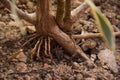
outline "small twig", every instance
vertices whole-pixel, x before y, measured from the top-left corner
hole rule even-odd
[[[40,54],[41,46],[43,42],[43,39],[40,39],[40,41],[37,52],[37,58],[40,58]]]
[[[115,32],[119,32],[120,30],[119,28],[113,25],[113,27]]]
[[[33,38],[31,38],[24,43],[21,47],[21,49],[31,41],[40,35],[33,34],[32,37]]]
[[[47,49],[48,47],[48,53],[51,59],[52,59],[51,51],[49,50],[51,50],[50,47],[50,37],[48,37],[48,44]]]
[[[48,53],[52,61],[52,63],[56,65],[55,60],[54,62],[51,52],[50,42],[51,43],[50,37],[48,37],[48,47],[47,45],[48,49]]]
[[[80,39],[93,38],[102,38],[102,37],[101,33],[86,33],[88,34],[78,35],[73,35],[71,36],[75,39]],[[120,38],[120,32],[114,32],[115,37],[116,36],[119,36]]]
[[[40,41],[39,39],[32,50],[30,56],[31,54],[31,58],[33,58],[34,55],[38,48]]]
[[[72,18],[76,18],[81,11],[84,10],[89,7],[87,3],[85,2],[83,3],[76,8],[71,11],[71,14]]]
[[[47,39],[45,38],[44,42],[45,40],[44,51],[45,56],[48,56],[47,51],[48,50],[47,46],[48,44],[47,43]]]
[[[5,63],[7,63],[11,61],[17,57],[19,54],[20,56],[20,53],[24,50],[21,49],[18,51],[9,58]]]

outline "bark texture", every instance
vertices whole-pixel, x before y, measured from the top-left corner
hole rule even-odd
[[[75,54],[80,54],[84,59],[89,60],[89,59],[81,49],[78,45],[76,45],[72,39],[57,26],[59,25],[57,25],[53,16],[49,14],[49,1],[47,0],[42,1],[44,0],[38,0],[37,3],[37,11],[36,9],[37,13],[36,11],[37,15],[37,19],[36,28],[37,32],[41,35],[49,36],[51,37],[59,44],[67,51],[72,55]]]
[[[67,31],[72,31],[72,25],[71,12],[71,0],[66,0],[65,5],[65,11],[64,24],[64,29]]]
[[[63,28],[63,21],[65,9],[65,0],[57,0],[58,5],[57,6],[56,21],[61,28]]]

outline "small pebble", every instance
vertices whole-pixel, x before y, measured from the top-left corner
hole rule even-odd
[[[120,19],[120,15],[117,15],[116,18],[119,19]]]
[[[4,22],[0,21],[0,27],[5,27],[6,25]]]
[[[18,25],[15,21],[11,21],[7,24],[12,27],[17,27]]]
[[[52,80],[52,76],[49,74],[47,74],[45,78],[45,80]]]
[[[34,7],[33,2],[29,2],[31,1],[27,2],[27,6],[30,10],[31,9]]]
[[[21,62],[19,63],[17,63],[16,68],[17,66],[17,71],[21,72],[25,72],[27,69],[27,65],[25,63]]]
[[[31,79],[29,75],[25,75],[24,78],[24,80],[30,80]]]
[[[44,68],[48,68],[51,67],[49,64],[45,63],[44,64]]]
[[[85,78],[85,80],[94,80],[96,79],[91,77],[89,78]]]
[[[75,68],[79,68],[80,65],[76,62],[73,62],[73,67]]]
[[[91,54],[91,55],[90,59],[94,62],[97,58],[96,54]]]
[[[81,74],[77,74],[76,76],[76,80],[81,80],[83,77],[83,75]]]

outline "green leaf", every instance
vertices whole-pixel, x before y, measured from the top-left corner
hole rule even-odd
[[[113,32],[110,27],[107,23],[107,21],[105,21],[105,20],[102,16],[102,15],[97,12],[96,13],[99,20],[100,25],[101,27],[100,26],[101,30],[100,28],[102,34],[106,41],[109,45],[111,48],[112,49],[116,48],[115,47],[115,41],[114,37]]]
[[[111,50],[115,50],[115,37],[113,33],[114,31],[113,32],[113,27],[112,26],[108,20],[97,7],[93,4],[91,0],[86,0],[86,1],[90,6],[90,7],[92,10],[92,12],[97,24],[99,27],[98,28],[102,35],[104,40],[106,41],[109,46]]]

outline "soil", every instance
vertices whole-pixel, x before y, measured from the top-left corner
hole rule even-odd
[[[36,59],[31,59],[30,56],[31,50],[34,46],[32,45],[36,42],[34,41],[30,42],[30,44],[26,45],[21,52],[21,55],[18,56],[10,62],[9,63],[5,63],[9,57],[19,50],[21,45],[30,38],[30,37],[29,33],[24,36],[20,34],[20,30],[16,22],[11,18],[10,14],[11,14],[9,10],[7,9],[0,3],[0,80],[119,80],[120,78],[120,37],[116,37],[116,49],[114,54],[115,56],[118,67],[118,73],[114,73],[114,71],[110,70],[106,65],[102,65],[100,61],[97,56],[97,55],[101,50],[106,49],[107,49],[107,47],[102,39],[94,38],[96,39],[88,39],[76,40],[77,43],[81,46],[84,51],[95,63],[97,67],[88,67],[88,66],[85,61],[80,58],[81,57],[76,57],[71,61],[69,61],[70,56],[68,55],[66,51],[59,46],[53,39],[51,42],[51,50],[55,63],[52,63],[52,60],[48,57],[42,57],[40,60],[35,58]],[[110,20],[111,24],[119,28],[120,30],[120,1],[118,0],[95,0],[96,2],[95,4],[98,6],[107,17]],[[73,24],[75,34],[87,32],[91,32],[94,33],[98,32],[97,26],[90,12],[90,11],[89,7],[88,9],[80,13],[79,17],[78,15],[78,20]],[[36,1],[34,0],[16,0],[16,4],[17,4],[19,8],[30,13],[35,11],[35,7]],[[54,15],[54,11],[56,11],[56,1],[52,0],[51,3],[52,4],[51,11]],[[72,4],[73,8],[77,7],[78,5],[82,3],[82,0],[75,0]],[[89,41],[93,41],[96,45],[93,47],[86,47],[86,43]],[[21,20],[23,23],[24,27],[28,26],[32,26],[32,25],[23,20]],[[94,59],[91,57],[95,55]]]

